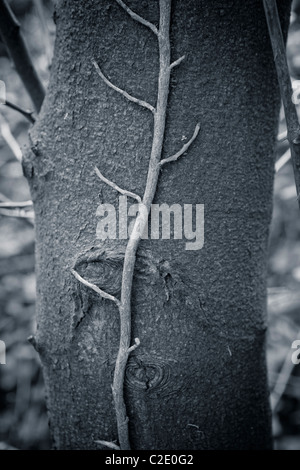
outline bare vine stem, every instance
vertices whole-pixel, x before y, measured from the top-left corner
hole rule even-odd
[[[276,70],[285,114],[287,129],[287,136],[289,143],[291,153],[291,157],[293,165],[294,174],[299,206],[300,208],[300,133],[298,117],[296,108],[292,100],[293,91],[286,56],[286,51],[278,12],[276,0],[263,0],[264,7],[273,53]]]
[[[6,0],[0,0],[0,34],[12,58],[17,71],[34,105],[37,112],[39,112],[45,95],[45,91],[42,83],[33,64],[22,34],[20,29],[20,25]]]
[[[141,206],[134,224],[125,252],[122,276],[121,295],[120,301],[82,278],[79,274],[72,270],[73,275],[81,282],[95,291],[102,297],[113,301],[118,308],[120,317],[120,342],[115,367],[112,388],[116,416],[119,444],[121,450],[130,450],[128,420],[124,398],[124,382],[126,366],[130,353],[140,345],[140,340],[135,337],[135,344],[131,346],[131,322],[132,318],[131,309],[132,286],[136,259],[137,250],[146,225],[157,187],[161,166],[177,159],[186,152],[199,133],[201,125],[197,124],[192,137],[176,154],[161,161],[164,140],[170,80],[171,71],[184,60],[185,55],[171,63],[170,33],[171,7],[172,0],[159,0],[159,8],[160,16],[158,29],[152,24],[133,12],[122,0],[116,0],[119,5],[135,20],[152,30],[158,39],[159,57],[159,70],[156,108],[144,101],[134,97],[110,82],[102,72],[98,64],[93,60],[92,62],[98,74],[107,86],[113,89],[129,100],[151,111],[154,120],[153,137],[145,191],[142,199],[136,194],[121,188],[101,174],[98,168],[94,169],[101,180],[117,191],[137,200]],[[117,449],[116,444],[101,440],[96,441],[108,447]]]

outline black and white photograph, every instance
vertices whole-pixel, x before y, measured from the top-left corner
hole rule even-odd
[[[0,0],[0,451],[99,451],[99,464],[143,468],[159,465],[200,465],[202,451],[271,451],[274,456],[300,447],[300,0]]]

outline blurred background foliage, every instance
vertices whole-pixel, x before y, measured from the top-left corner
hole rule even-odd
[[[50,449],[50,442],[46,412],[42,374],[38,355],[26,339],[35,331],[34,231],[31,207],[16,210],[0,209],[0,339],[6,343],[6,365],[0,365],[0,449]],[[292,363],[291,356],[294,351],[291,347],[293,341],[300,338],[300,218],[291,162],[288,158],[288,145],[284,135],[286,131],[283,112],[281,111],[278,142],[276,148],[277,169],[274,187],[274,210],[270,233],[268,275],[268,319],[269,323],[267,353],[275,445],[277,449],[300,449],[300,366]],[[20,159],[28,138],[27,134],[30,124],[22,115],[4,105],[0,105],[0,202],[11,201],[26,201],[30,199],[27,183],[22,173]],[[45,86],[49,78],[55,35],[52,0],[10,0],[10,4],[21,24],[21,28],[35,65]],[[33,110],[32,104],[0,39],[0,79],[6,83],[6,99],[25,109]],[[288,60],[295,89],[300,86],[295,80],[300,80],[300,0],[294,0],[287,49]]]

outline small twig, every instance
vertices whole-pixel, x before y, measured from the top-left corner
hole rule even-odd
[[[135,350],[140,344],[140,342],[139,338],[135,338],[135,344],[128,349],[128,354]]]
[[[33,204],[31,200],[27,200],[29,201],[24,201],[18,202],[10,201],[0,202],[0,208],[18,208],[31,207]]]
[[[92,59],[92,62],[97,72],[104,82],[110,87],[114,90],[118,92],[125,97],[130,101],[135,103],[150,110],[153,113],[155,113],[155,109],[153,106],[146,102],[142,100],[136,98],[129,94],[125,91],[116,86],[105,77],[96,61]]]
[[[154,25],[150,22],[146,20],[134,12],[121,0],[116,0],[119,5],[131,16],[131,18],[149,28],[153,31],[154,34],[158,35],[158,30],[155,25]]]
[[[286,52],[276,0],[263,0],[264,7],[273,53],[284,111],[286,120],[287,131],[287,135],[290,147],[297,193],[299,205],[300,207],[300,200],[299,196],[300,192],[300,133],[299,124],[296,107],[292,100],[293,91],[286,56]]]
[[[0,199],[3,201],[8,202],[12,202],[9,198],[2,193],[0,193]]]
[[[120,302],[117,298],[110,294],[97,287],[96,285],[91,283],[83,278],[73,269],[71,269],[71,273],[73,274],[76,279],[86,286],[92,289],[102,297],[102,298],[113,301],[118,307],[119,307],[121,303]]]
[[[35,119],[33,116],[33,112],[29,110],[25,110],[14,104],[6,100],[3,104],[12,109],[19,112],[20,113],[25,117],[33,124],[35,123]]]
[[[185,59],[185,55],[184,55],[178,59],[172,63],[171,62],[170,69],[172,69],[177,66]]]
[[[132,192],[125,190],[124,190],[111,181],[104,177],[97,167],[95,167],[95,171],[97,175],[101,180],[114,189],[123,195],[125,195],[134,199],[138,201],[138,203],[141,203],[141,197],[136,194]]]
[[[6,0],[0,0],[0,33],[14,63],[16,69],[37,111],[39,112],[45,95],[45,91],[42,83],[35,69],[20,29],[20,25],[13,13]]]
[[[114,443],[103,440],[95,440],[94,442],[96,443],[112,449],[117,450],[121,450],[120,447],[115,444]]]
[[[200,125],[198,122],[195,128],[194,133],[190,140],[185,144],[183,146],[180,151],[179,151],[175,154],[172,156],[162,160],[158,163],[160,167],[161,166],[170,162],[175,161],[186,152],[192,143],[196,138],[200,130]]]

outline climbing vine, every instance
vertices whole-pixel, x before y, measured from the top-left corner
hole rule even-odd
[[[120,299],[106,292],[83,278],[73,268],[72,272],[78,281],[97,292],[101,297],[114,302],[118,309],[120,317],[120,342],[115,367],[112,388],[117,424],[119,446],[105,441],[96,441],[106,446],[123,450],[130,450],[130,444],[127,413],[124,398],[124,379],[126,366],[130,353],[138,347],[140,343],[139,338],[135,338],[133,346],[131,343],[131,323],[132,319],[131,306],[132,285],[138,247],[146,225],[151,207],[157,188],[161,167],[167,163],[175,161],[185,153],[196,138],[200,130],[200,124],[196,124],[193,134],[189,141],[185,143],[181,149],[168,158],[161,159],[164,141],[171,71],[184,60],[185,55],[171,63],[170,29],[172,0],[159,0],[159,28],[134,12],[121,0],[116,0],[120,7],[133,19],[151,30],[157,38],[159,51],[159,72],[156,105],[155,107],[148,103],[131,95],[111,82],[103,73],[94,59],[92,62],[96,71],[105,84],[122,95],[128,100],[150,111],[153,117],[153,137],[146,184],[144,193],[142,197],[129,191],[122,189],[115,183],[103,176],[99,169],[95,168],[96,173],[100,180],[122,194],[135,199],[139,205],[139,210],[125,252],[123,267]]]

